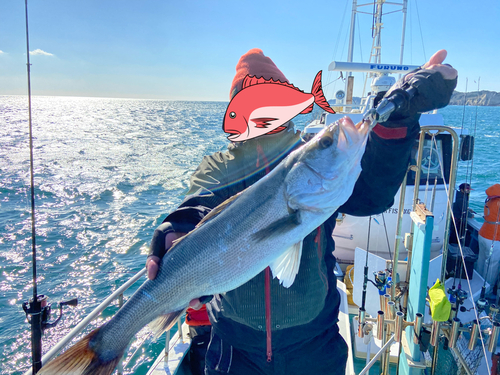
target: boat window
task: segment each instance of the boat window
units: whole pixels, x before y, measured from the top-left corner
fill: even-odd
[[[433,185],[436,178],[437,178],[437,183],[442,185],[444,181],[449,182],[449,177],[451,162],[451,136],[447,134],[439,134],[434,142],[427,134],[426,137],[422,154],[422,163],[420,179],[420,183],[424,185],[428,179],[430,185]],[[418,157],[418,140],[417,138],[411,152],[411,161],[412,165],[416,165],[416,161]],[[416,172],[410,171],[408,178],[408,185],[414,185]],[[444,169],[444,179],[442,172]]]

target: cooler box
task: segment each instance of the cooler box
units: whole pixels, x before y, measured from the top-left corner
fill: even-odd
[[[457,244],[449,244],[448,248],[448,252],[446,268],[449,277],[454,277],[463,279],[467,279],[466,274],[471,281],[473,276],[474,263],[477,261],[478,255],[473,252],[469,247],[462,247],[463,254],[466,268],[465,272],[463,268],[463,263],[461,257],[461,253],[459,248]]]

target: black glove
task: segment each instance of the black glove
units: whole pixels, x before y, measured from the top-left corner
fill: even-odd
[[[383,97],[388,98],[398,89],[406,90],[412,87],[416,89],[417,91],[413,98],[410,99],[408,104],[392,113],[389,120],[399,120],[404,118],[413,117],[421,113],[444,107],[448,104],[450,100],[457,83],[457,78],[450,80],[445,80],[440,72],[430,69],[418,69],[401,78]]]
[[[172,233],[176,231],[173,226],[170,222],[164,222],[155,229],[151,243],[149,251],[148,256],[152,256],[153,255],[161,258],[165,255],[166,251],[165,246],[165,239],[168,233]]]

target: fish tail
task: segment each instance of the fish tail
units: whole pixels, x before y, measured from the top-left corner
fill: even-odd
[[[101,356],[92,348],[99,345],[92,345],[93,338],[96,338],[101,328],[98,328],[86,336],[58,357],[42,367],[37,375],[50,375],[54,374],[63,375],[67,374],[76,375],[111,375],[123,354],[124,351],[116,354],[108,351],[105,355]]]
[[[314,80],[311,93],[313,94],[316,104],[322,108],[324,110],[330,113],[334,114],[335,112],[330,106],[327,101],[324,95],[321,82],[322,75],[322,71],[319,71],[316,76]]]

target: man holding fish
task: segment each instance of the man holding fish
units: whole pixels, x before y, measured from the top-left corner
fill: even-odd
[[[337,326],[340,299],[333,270],[335,266],[333,232],[338,212],[359,216],[378,214],[390,207],[407,169],[411,150],[419,130],[419,113],[446,106],[456,85],[457,71],[443,63],[447,51],[440,50],[421,68],[403,78],[385,96],[390,96],[397,89],[416,88],[417,92],[404,109],[393,112],[386,122],[373,125],[368,118],[355,125],[348,117],[329,125],[308,142],[303,143],[289,120],[298,113],[307,113],[314,102],[327,109],[321,87],[320,73],[316,77],[310,94],[303,93],[288,82],[276,65],[258,49],[252,49],[240,58],[230,93],[231,102],[224,120],[224,129],[238,142],[229,144],[228,151],[206,156],[192,177],[188,194],[180,206],[155,231],[146,265],[149,278],[110,320],[84,337],[54,360],[43,366],[39,374],[111,375],[133,336],[149,322],[158,334],[171,327],[188,306],[197,308],[210,296],[207,311],[212,326],[210,341],[205,359],[205,374],[288,374],[345,374],[347,348]],[[273,93],[264,102],[259,99],[268,91]],[[245,122],[232,122],[242,118]]]
[[[344,374],[348,348],[338,331],[337,318],[340,301],[333,270],[335,265],[333,233],[338,212],[359,216],[379,214],[391,206],[407,169],[411,150],[419,130],[419,113],[447,106],[456,84],[457,71],[443,62],[447,51],[439,50],[422,68],[403,77],[385,96],[390,96],[394,89],[416,87],[418,92],[405,109],[393,113],[387,122],[375,126],[362,146],[361,171],[352,189],[343,194],[349,199],[338,202],[340,207],[296,245],[295,260],[281,259],[296,266],[292,276],[272,265],[246,283],[225,293],[215,294],[207,304],[207,310],[213,328],[206,358],[205,374]],[[224,118],[223,129],[229,134],[228,139],[234,142],[228,146],[228,151],[206,156],[191,178],[190,189],[180,207],[169,214],[155,232],[146,266],[149,280],[155,279],[160,261],[175,241],[194,229],[197,224],[216,207],[235,196],[267,175],[293,150],[300,146],[300,137],[290,120],[297,114],[310,112],[314,103],[331,112],[321,90],[321,71],[316,77],[310,94],[306,94],[290,84],[284,75],[260,49],[252,49],[240,58],[230,92],[231,101]],[[280,221],[257,233],[271,237],[274,231],[285,231],[290,222]],[[305,204],[314,209],[314,197],[296,206],[287,201],[291,217]],[[227,223],[225,233],[213,233],[212,236],[225,236],[233,230],[231,223]],[[354,129],[351,119],[343,118],[340,125]],[[196,298],[189,303],[192,308],[201,308],[200,299]],[[321,146],[322,137],[311,140]],[[262,100],[263,93],[275,90]],[[247,202],[257,206],[267,202]],[[302,219],[296,216],[292,218],[300,224]],[[299,188],[307,190],[309,185],[303,184]],[[356,179],[357,173],[351,172],[352,178]],[[334,163],[333,159],[323,163]]]

